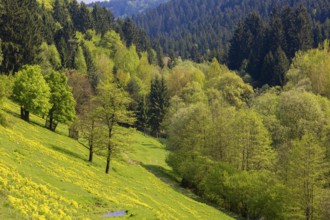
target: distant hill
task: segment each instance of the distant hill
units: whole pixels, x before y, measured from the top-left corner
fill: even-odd
[[[113,13],[115,17],[122,17],[131,16],[136,14],[141,13],[150,8],[154,8],[160,5],[160,4],[168,2],[170,0],[113,0],[109,1],[102,1],[89,4],[90,8],[91,7],[95,4],[106,7],[108,9]]]
[[[268,18],[274,8],[281,9],[286,6],[299,7],[297,6],[302,5],[306,7],[314,23],[322,23],[329,22],[330,10],[330,2],[322,0],[267,0],[263,1],[257,0],[175,0],[159,6],[156,8],[134,17],[136,24],[145,30],[150,37],[161,44],[166,54],[175,53],[176,56],[180,55],[181,57],[194,59],[194,54],[199,53],[204,58],[208,58],[219,55],[224,54],[228,48],[230,39],[232,38],[233,32],[238,22],[252,12],[258,12],[264,18]]]

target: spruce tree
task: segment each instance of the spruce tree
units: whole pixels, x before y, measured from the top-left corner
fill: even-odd
[[[149,120],[149,124],[151,128],[152,133],[157,137],[159,136],[161,129],[161,124],[164,118],[166,111],[168,107],[169,103],[166,84],[165,83],[164,78],[160,79],[159,78],[155,78],[152,82],[151,87],[151,89],[149,97],[149,110],[148,114],[150,119]]]

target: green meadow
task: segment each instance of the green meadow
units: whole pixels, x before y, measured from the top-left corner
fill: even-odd
[[[11,102],[6,102],[3,111],[9,123],[9,127],[0,127],[0,219],[105,219],[104,214],[115,211],[126,210],[126,215],[115,219],[203,219],[208,220],[221,219],[226,220],[232,218],[214,208],[190,198],[189,193],[179,187],[175,177],[166,163],[166,151],[161,143],[155,139],[132,130],[127,137],[128,144],[123,152],[113,158],[109,175],[104,174],[105,160],[102,156],[96,156],[93,163],[88,162],[88,151],[75,140],[68,138],[66,125],[59,125],[57,133],[55,133],[43,128],[44,119],[32,115],[30,124],[19,118],[19,107]]]

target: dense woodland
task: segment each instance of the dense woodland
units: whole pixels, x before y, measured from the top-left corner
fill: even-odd
[[[97,4],[102,7],[106,7],[108,10],[112,11],[114,16],[117,17],[123,17],[135,15],[139,13],[141,13],[148,9],[157,7],[159,5],[168,2],[168,0],[113,0],[109,1],[96,1],[93,3],[87,5],[92,8],[94,4]]]
[[[282,0],[269,0],[265,1],[253,0],[179,0],[172,1],[134,17],[134,21],[147,32],[148,36],[155,41],[160,43],[163,49],[165,54],[172,56],[179,56],[191,59],[195,61],[210,60],[215,57],[223,61],[226,59],[226,53],[229,48],[234,31],[239,21],[243,19],[249,14],[253,12],[259,13],[264,23],[268,21],[273,12],[273,9],[280,11],[287,6],[296,8],[302,5],[307,9],[312,28],[316,38],[314,43],[321,43],[320,38],[326,38],[329,36],[330,24],[329,16],[330,12],[330,4],[328,1],[318,0],[311,1],[301,0],[292,1]]]
[[[42,116],[48,129],[55,131],[58,123],[69,124],[70,136],[77,139],[89,152],[89,161],[93,162],[93,154],[103,155],[107,163],[106,174],[110,171],[111,158],[127,144],[122,137],[120,126],[135,128],[147,134],[163,138],[169,151],[167,161],[181,181],[181,185],[188,188],[218,206],[231,211],[247,219],[328,219],[330,215],[330,163],[330,47],[328,39],[323,41],[313,49],[313,40],[300,28],[305,37],[294,38],[302,34],[293,33],[284,27],[270,36],[286,40],[274,40],[264,43],[264,34],[257,30],[271,27],[272,23],[285,23],[285,16],[291,16],[308,24],[306,10],[302,7],[285,9],[273,14],[268,22],[264,21],[255,13],[248,16],[236,29],[229,54],[232,68],[240,68],[236,73],[215,59],[198,63],[178,58],[164,66],[160,50],[153,50],[143,32],[134,26],[130,19],[115,20],[110,12],[96,5],[90,10],[82,3],[56,0],[50,9],[30,0],[2,1],[0,20],[1,51],[0,102],[9,97],[21,107],[21,118],[29,122],[29,112]],[[261,54],[267,54],[261,66],[252,65],[255,59],[260,61]],[[259,88],[253,87],[249,82],[256,83],[270,83]],[[246,45],[247,51],[242,48],[243,39],[251,39]],[[6,119],[0,114],[0,123],[6,126]],[[243,30],[249,30],[246,35],[240,35]],[[241,57],[233,55],[241,50]],[[248,72],[254,80],[249,79]]]

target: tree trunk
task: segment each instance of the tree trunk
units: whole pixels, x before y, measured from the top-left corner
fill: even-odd
[[[29,111],[28,111],[22,107],[20,108],[21,112],[21,119],[25,120],[25,121],[29,122]]]
[[[93,160],[93,152],[94,154],[93,150],[93,146],[90,146],[89,151],[89,162],[92,162]]]
[[[22,118],[24,120],[25,119],[24,116],[24,111],[23,107],[20,107],[21,120]]]
[[[107,158],[106,171],[105,171],[107,175],[109,173],[110,167],[111,152],[111,148],[109,143],[108,145],[108,151]]]
[[[54,130],[52,129],[53,127],[53,119],[51,115],[50,114],[49,123],[49,128],[52,132]]]
[[[69,127],[69,137],[74,139],[77,140],[79,139],[79,131],[76,124],[75,123],[73,124]]]

